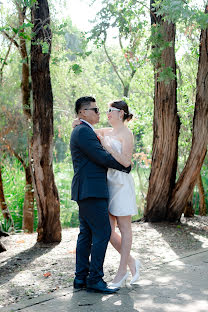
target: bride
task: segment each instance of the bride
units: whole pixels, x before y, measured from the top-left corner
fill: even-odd
[[[107,178],[109,193],[109,214],[112,231],[110,241],[113,246],[121,255],[119,267],[116,275],[113,280],[109,285],[112,287],[121,287],[128,277],[127,265],[129,266],[132,276],[130,283],[131,284],[135,283],[139,278],[139,272],[140,262],[132,257],[130,253],[131,249],[132,241],[131,216],[137,214],[136,199],[133,179],[131,174],[129,174],[113,169],[108,169]],[[107,114],[108,120],[112,128],[104,128],[95,130],[104,148],[119,162],[126,167],[131,164],[134,142],[132,132],[127,127],[125,123],[132,119],[133,115],[129,113],[127,102],[120,100],[109,103],[109,108]],[[117,223],[121,236],[115,230]]]

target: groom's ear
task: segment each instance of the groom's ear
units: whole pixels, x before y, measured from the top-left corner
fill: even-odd
[[[79,119],[85,117],[85,111],[83,110],[81,110],[78,115],[78,117]]]
[[[78,113],[77,118],[79,118],[79,119],[85,116],[84,112],[85,114],[85,111],[81,109]]]

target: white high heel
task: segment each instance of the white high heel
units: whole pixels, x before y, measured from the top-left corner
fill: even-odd
[[[135,274],[132,278],[130,282],[130,284],[134,284],[135,282],[139,280],[140,276],[140,272],[139,272],[141,265],[140,261],[139,260],[135,260],[136,273]]]
[[[127,280],[129,274],[128,271],[120,281],[116,283],[111,283],[113,282],[108,283],[108,286],[111,287],[121,287],[123,283]]]

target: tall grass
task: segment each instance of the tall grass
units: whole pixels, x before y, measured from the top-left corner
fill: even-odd
[[[148,187],[148,181],[150,170],[149,168],[138,168],[138,173],[134,165],[131,173],[134,179],[135,189],[136,197],[136,201],[138,209],[138,213],[137,215],[132,217],[133,222],[134,221],[139,219],[143,217],[144,207],[145,209],[146,198]]]
[[[23,213],[24,198],[25,182],[25,174],[24,170],[19,162],[15,160],[11,162],[7,162],[2,171],[3,184],[4,188],[5,199],[10,213],[12,217],[14,224],[14,229],[17,233],[22,230]],[[71,182],[73,175],[73,171],[70,164],[64,163],[60,163],[58,164],[54,164],[54,173],[57,187],[59,192],[60,202],[60,216],[62,227],[74,227],[78,226],[78,211],[77,204],[70,199],[70,193]],[[36,202],[34,204],[34,232],[37,229],[38,217]],[[7,231],[8,230],[2,214],[0,212],[0,221],[3,230]]]
[[[24,170],[18,161],[14,160],[11,162],[7,162],[7,164],[3,167],[2,172],[3,185],[4,189],[5,200],[8,207],[10,213],[14,222],[14,226],[16,231],[21,231],[22,227],[23,211],[24,196],[25,178]],[[1,213],[0,216],[0,221],[4,230],[8,230],[4,227],[6,226]]]
[[[79,223],[78,218],[78,208],[77,203],[71,200],[71,183],[73,176],[73,171],[72,164],[68,162],[64,161],[66,162],[58,163],[54,164],[54,173],[55,177],[56,185],[58,189],[60,200],[60,215],[61,223],[63,228],[68,227],[77,227]]]

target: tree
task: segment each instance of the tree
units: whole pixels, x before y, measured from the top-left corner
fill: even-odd
[[[167,220],[172,222],[180,220],[180,218],[193,191],[193,189],[197,181],[206,153],[208,138],[208,133],[207,124],[208,116],[207,107],[208,103],[207,84],[208,69],[207,50],[207,40],[208,36],[207,23],[207,10],[208,6],[206,6],[205,15],[201,14],[196,15],[202,26],[200,41],[199,58],[199,62],[197,78],[197,87],[195,108],[193,122],[192,144],[190,153],[184,169],[175,185],[175,175],[177,163],[177,158],[178,150],[176,142],[179,134],[179,126],[178,122],[171,124],[176,135],[171,135],[171,142],[164,144],[164,148],[160,150],[155,151],[154,146],[155,141],[153,141],[153,162],[155,158],[158,165],[154,169],[154,163],[151,172],[147,203],[147,207],[145,213],[145,219],[148,221],[158,221]],[[157,11],[157,16],[162,16],[161,20],[164,24],[166,19],[171,26],[173,20],[177,20],[175,15],[173,19],[174,12],[170,12],[170,6],[175,4],[168,0],[159,1],[162,10]],[[157,125],[159,129],[165,129],[166,123],[169,122],[169,115],[166,116],[166,108],[163,110],[159,110],[159,117],[164,116],[162,120],[162,126]],[[181,13],[185,11],[185,16],[194,16],[192,11],[188,8],[187,4],[182,1],[180,3],[182,9],[177,8],[177,12]],[[168,200],[165,208],[165,205],[156,205],[152,202],[152,198],[161,196],[162,199],[168,196]],[[167,175],[172,167],[174,175],[170,175],[166,181],[166,174],[163,169],[163,165],[166,158],[170,161],[166,163],[167,167]],[[155,170],[161,173],[154,182],[155,187],[152,187],[151,180]],[[160,133],[158,133],[156,127],[156,132],[154,128],[154,140],[160,140]],[[163,191],[165,194],[158,192],[158,184],[164,183],[164,180],[166,184],[163,184]],[[167,188],[166,187],[167,184],[171,186],[169,194],[166,192]],[[169,159],[169,149],[173,154],[173,158]],[[175,164],[170,160],[175,157]],[[176,84],[172,91],[176,90]],[[163,132],[161,137],[166,136]],[[162,52],[161,58],[162,60],[163,53]],[[157,80],[161,81],[161,77]],[[164,91],[160,93],[164,95]],[[176,98],[173,93],[174,100]],[[168,150],[167,152],[166,146],[168,146]],[[161,162],[157,162],[158,158]],[[155,113],[157,114],[158,108]]]
[[[34,184],[36,186],[35,193],[38,206],[38,242],[59,242],[61,238],[60,211],[60,206],[58,192],[55,184],[53,170],[53,97],[50,76],[49,64],[51,49],[51,39],[50,18],[48,4],[47,0],[38,0],[34,5],[31,12],[32,16],[33,30],[34,35],[31,42],[31,73],[32,81],[33,103],[34,108],[33,115],[33,144],[32,148]]]
[[[176,101],[177,101],[176,92],[177,83],[176,78],[175,45],[175,26],[173,23],[165,22],[163,18],[157,15],[155,8],[153,7],[154,1],[151,2],[152,43],[153,41],[152,51],[154,63],[155,78],[154,101],[153,141],[152,162],[151,172],[149,180],[149,187],[147,197],[147,205],[144,212],[144,217],[146,221],[158,221],[165,220],[167,212],[168,203],[170,199],[175,184],[177,164],[178,148],[178,140],[180,124],[178,115]]]
[[[196,89],[197,87],[196,96],[195,109],[194,113],[193,124],[193,131],[192,144],[190,154],[184,169],[181,174],[175,186],[169,206],[168,220],[170,221],[180,219],[182,213],[185,205],[196,183],[207,151],[208,137],[208,129],[207,125],[208,119],[208,78],[208,57],[207,59],[208,49],[207,43],[208,39],[208,26],[201,30],[200,40],[199,47],[199,60],[197,78]],[[205,14],[208,14],[208,5],[206,5]]]

